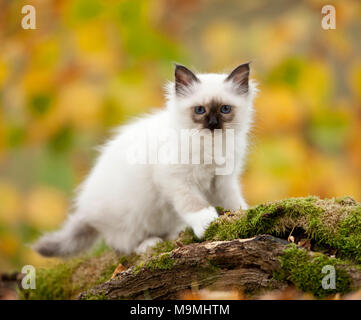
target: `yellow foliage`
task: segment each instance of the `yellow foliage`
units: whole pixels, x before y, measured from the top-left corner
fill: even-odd
[[[85,55],[89,53],[100,51],[104,51],[107,47],[108,42],[106,29],[102,28],[102,26],[95,22],[88,22],[90,23],[83,24],[75,28],[73,35],[75,39],[76,43],[81,55]]]
[[[310,112],[315,112],[321,107],[322,107],[331,95],[333,83],[333,76],[330,69],[322,62],[319,60],[315,61],[308,61],[305,66],[301,73],[300,79],[299,94],[305,106],[310,109]]]
[[[275,185],[275,177],[270,173],[265,170],[261,170],[259,171],[254,171],[251,173],[247,172],[242,180],[244,184],[243,187],[245,197],[248,203],[252,205],[259,203],[259,199],[262,199],[262,201],[271,201],[275,199],[283,198],[287,197],[288,193],[288,187],[285,181],[276,180],[280,182]]]
[[[4,122],[3,117],[0,109],[0,166],[6,152],[6,143],[7,145],[6,138],[6,134]]]
[[[356,61],[350,66],[349,73],[349,84],[355,96],[359,99],[361,99],[361,61]]]
[[[326,157],[321,154],[313,153],[313,161],[309,164],[310,176],[316,172],[317,172],[317,179],[311,180],[310,189],[313,194],[317,194],[323,197],[333,197],[347,195],[354,196],[357,200],[361,194],[360,189],[356,186],[359,184],[357,180],[352,179],[353,171],[344,164],[339,161],[339,160]]]
[[[8,74],[8,67],[6,63],[4,63],[6,62],[0,59],[0,87],[2,86]]]
[[[207,58],[211,64],[220,67],[225,67],[227,62],[233,59],[234,49],[237,43],[233,40],[239,37],[239,31],[236,26],[226,21],[217,21],[212,23],[206,27],[202,36],[202,46],[207,54]]]
[[[36,268],[46,267],[50,267],[55,265],[61,262],[61,260],[56,258],[47,258],[43,257],[34,251],[29,248],[25,248],[23,253],[24,261],[28,264],[32,265]]]
[[[256,116],[256,125],[262,133],[273,132],[294,131],[298,131],[303,122],[303,117],[304,113],[300,106],[296,96],[287,88],[277,85],[279,86],[270,86],[262,90],[262,95],[261,93],[255,102]]]
[[[75,127],[83,130],[88,128],[95,127],[99,124],[101,101],[101,92],[99,88],[91,84],[84,81],[77,81],[65,85],[59,93],[58,101],[56,103],[57,112],[56,117],[63,120],[66,124],[71,124]]]
[[[51,69],[45,68],[46,69],[39,68],[36,66],[32,67],[30,67],[28,71],[24,74],[23,83],[23,87],[25,92],[29,93],[36,92],[41,88],[41,90],[46,90],[52,87],[54,83],[53,78],[54,75]]]
[[[56,189],[44,186],[37,186],[32,189],[28,195],[25,201],[26,209],[26,221],[30,224],[43,230],[57,227],[64,219],[66,215],[67,205],[66,197],[63,193]]]
[[[346,146],[347,146],[347,150],[346,150],[349,161],[350,159],[350,164],[354,167],[354,172],[358,172],[361,179],[361,141],[360,137],[361,127],[361,119],[359,119],[358,122],[354,123],[349,133],[349,135]]]
[[[22,217],[21,212],[22,205],[21,204],[21,196],[18,191],[13,185],[0,181],[0,224],[2,223],[9,224],[13,224],[20,221]]]
[[[44,72],[50,69],[53,74],[54,68],[59,62],[61,46],[56,35],[53,35],[48,38],[36,44],[32,53],[31,67],[35,69],[40,69]]]
[[[9,234],[2,234],[0,237],[0,253],[1,255],[10,256],[14,256],[20,248],[21,244],[19,240],[15,235]]]

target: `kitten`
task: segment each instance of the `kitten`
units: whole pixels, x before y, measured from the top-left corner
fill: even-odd
[[[175,65],[175,82],[168,85],[166,109],[138,120],[119,129],[118,133],[102,147],[100,155],[94,167],[80,188],[74,204],[74,210],[60,230],[45,235],[34,245],[34,249],[44,256],[69,256],[74,255],[86,249],[99,237],[104,238],[107,244],[119,253],[128,254],[132,252],[141,253],[158,242],[167,239],[175,239],[188,225],[198,238],[202,238],[207,227],[218,216],[215,206],[220,206],[233,210],[248,208],[242,195],[238,180],[247,146],[247,135],[251,123],[253,107],[252,102],[257,90],[253,81],[249,79],[249,63],[238,66],[229,75],[221,74],[194,74],[184,66]],[[235,168],[229,174],[216,175],[216,163],[200,164],[173,163],[169,164],[157,163],[140,164],[130,162],[129,147],[142,152],[148,142],[133,137],[145,136],[149,141],[162,135],[167,128],[179,133],[183,129],[191,129],[195,136],[206,130],[214,137],[216,132],[224,132],[232,128],[234,133],[235,151],[224,160],[233,161]]]

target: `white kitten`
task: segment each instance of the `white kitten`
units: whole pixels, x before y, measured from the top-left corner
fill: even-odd
[[[159,241],[166,239],[175,239],[187,226],[191,227],[197,237],[202,238],[205,230],[217,216],[215,205],[234,210],[247,207],[241,193],[238,179],[241,169],[247,145],[247,138],[252,116],[252,103],[256,90],[255,84],[249,80],[249,64],[242,64],[229,75],[221,74],[194,74],[184,66],[176,65],[175,72],[175,82],[168,86],[166,109],[138,120],[119,129],[118,133],[103,147],[96,164],[82,185],[75,201],[74,210],[60,230],[43,236],[33,247],[44,256],[68,256],[76,254],[89,247],[99,236],[104,238],[107,244],[120,253],[142,252]],[[234,133],[235,151],[226,156],[226,164],[233,163],[235,169],[225,175],[216,175],[217,163],[185,164],[181,161],[165,164],[148,160],[148,164],[136,163],[129,154],[130,149],[145,153],[151,141],[163,141],[161,145],[168,142],[178,155],[178,146],[164,133],[167,129],[178,134],[184,129],[194,129],[191,137],[201,135],[205,130],[215,137],[215,132],[224,132],[228,129],[232,129]],[[203,144],[197,151],[206,150]],[[192,158],[195,151],[191,149]],[[211,145],[217,148],[212,140]]]

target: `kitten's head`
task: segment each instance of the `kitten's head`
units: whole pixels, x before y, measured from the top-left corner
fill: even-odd
[[[213,129],[247,129],[251,120],[252,110],[252,103],[256,90],[255,84],[249,78],[249,62],[236,67],[230,74],[195,74],[183,65],[176,65],[175,70],[175,81],[168,86],[168,106],[171,110],[178,127],[182,128]]]

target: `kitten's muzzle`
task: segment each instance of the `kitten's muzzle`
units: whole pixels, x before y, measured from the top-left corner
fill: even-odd
[[[208,120],[206,128],[207,128],[211,130],[217,129],[221,129],[221,124],[216,115],[211,114]]]

